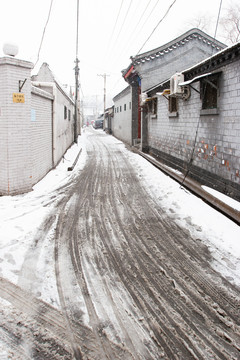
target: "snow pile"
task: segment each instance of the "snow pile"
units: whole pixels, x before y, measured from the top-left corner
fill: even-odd
[[[33,191],[25,194],[14,196],[4,196],[0,197],[0,231],[1,235],[0,242],[0,275],[25,289],[30,291],[38,297],[57,307],[59,303],[57,292],[53,261],[54,257],[54,225],[57,220],[56,216],[52,226],[44,232],[42,239],[36,237],[37,232],[41,234],[44,221],[49,219],[56,201],[65,195],[58,190],[63,186],[70,185],[79,172],[83,167],[87,156],[83,150],[74,171],[67,171],[68,167],[71,166],[80,150],[83,146],[84,138],[79,137],[78,144],[74,144],[66,153],[57,167],[51,171],[37,184],[33,187]]]
[[[202,240],[208,247],[214,259],[212,266],[230,281],[240,287],[240,227],[235,223],[208,205],[202,200],[186,190],[176,182],[153,166],[143,158],[138,155],[129,153],[129,156],[132,160],[137,168],[140,177],[153,198],[157,200],[168,215],[174,219],[181,226],[188,229],[191,234],[194,238]],[[222,201],[238,210],[240,209],[240,203],[230,198],[211,189],[211,193]],[[206,187],[203,188],[207,191]]]
[[[203,189],[212,195],[220,200],[234,209],[238,211],[240,211],[240,203],[237,201],[227,196],[226,195],[219,192],[214,189],[210,188],[206,186],[202,186]]]

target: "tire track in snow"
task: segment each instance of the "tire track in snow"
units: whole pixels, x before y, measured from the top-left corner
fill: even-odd
[[[188,232],[176,224],[159,206],[158,202],[151,198],[141,182],[139,182],[134,169],[121,145],[117,150],[115,140],[103,134],[88,136],[88,161],[61,204],[55,240],[56,274],[63,312],[68,328],[67,341],[81,350],[82,359],[158,359],[162,358],[181,359],[204,359],[208,356],[218,359],[237,359],[240,352],[239,348],[240,330],[238,291],[209,266],[208,260],[210,256],[200,244],[196,245]],[[85,310],[89,318],[87,327],[82,314],[76,314],[76,308],[81,306],[80,301],[85,302]],[[68,288],[72,284],[76,284],[74,292]]]
[[[14,355],[20,358],[22,357],[27,359],[32,357],[36,350],[43,359],[47,352],[49,356],[44,358],[50,358],[50,354],[52,359],[60,359],[61,355],[70,360],[69,348],[69,344],[66,340],[65,328],[62,316],[60,312],[43,301],[39,300],[29,293],[5,279],[0,278],[0,294],[1,298],[9,302],[10,306],[4,308],[1,313],[2,319],[1,327],[4,333],[5,344],[9,345]],[[58,353],[53,352],[57,349]]]
[[[202,281],[203,279],[205,283],[206,283],[205,279],[200,278],[199,282],[201,285]],[[179,256],[179,253],[177,253],[176,258],[180,257]],[[172,250],[171,248],[170,254],[171,256],[172,252],[173,248]],[[234,304],[233,308],[234,306],[234,312],[236,308]],[[184,262],[188,259],[184,258]],[[227,297],[227,299],[229,303],[229,299]],[[102,224],[98,224],[99,226]],[[209,288],[208,291],[209,293]],[[230,303],[231,305],[231,302]]]
[[[78,283],[81,294],[84,298],[90,320],[90,325],[91,325],[95,342],[93,342],[96,348],[91,355],[91,359],[101,357],[101,359],[119,359],[121,358],[124,353],[127,360],[129,358],[125,349],[124,349],[117,344],[114,344],[102,334],[99,325],[99,320],[96,314],[94,306],[90,297],[81,266],[81,260],[79,254],[79,245],[77,239],[78,239],[75,227],[78,222],[79,213],[78,210],[80,206],[76,206],[76,203],[81,204],[81,200],[79,196],[79,202],[75,201],[75,205],[73,204],[69,205],[69,209],[63,208],[58,223],[58,229],[56,239],[56,248],[55,252],[56,256],[56,272],[58,280],[58,287],[62,305],[65,313],[65,317],[68,323],[69,331],[71,331],[71,302],[68,298],[68,293],[64,282],[61,278],[61,274],[66,270],[61,267],[61,260],[58,255],[61,251],[62,246],[68,246],[68,250],[71,256],[72,264],[75,270],[76,280]],[[88,177],[83,174],[82,173],[82,184],[86,185],[82,188],[87,188]],[[98,187],[97,183],[92,184],[94,185],[96,192]],[[64,218],[70,219],[66,225]],[[72,343],[76,343],[73,337]],[[77,345],[81,347],[81,343]],[[66,227],[67,224],[67,230],[65,233]],[[84,353],[81,354],[84,358]],[[89,192],[86,193],[88,196]]]
[[[224,303],[224,300],[227,300],[226,303],[230,305],[230,309],[232,306],[232,315],[235,314],[237,314],[237,302],[235,301],[231,301],[228,296],[228,298],[226,298],[226,293],[225,295],[225,299],[224,298],[221,289],[218,289],[220,293],[219,295],[218,293],[218,299],[222,300],[223,297],[223,299],[222,303]],[[151,235],[151,228],[149,225],[148,233],[147,231],[146,236],[147,236],[149,232]],[[218,340],[215,344],[217,350],[215,351],[218,352],[218,344],[219,338]],[[158,215],[155,220],[159,223],[159,220],[161,220]],[[151,213],[151,208],[150,206],[147,212]],[[134,232],[135,235],[137,233],[137,229],[135,227]],[[185,257],[184,262],[185,263],[186,262],[188,263],[187,259]],[[144,243],[143,238],[144,240],[144,235],[142,238],[142,243]],[[177,259],[179,255],[179,253],[178,251],[176,258]],[[147,224],[147,223],[141,228],[145,228]],[[208,287],[212,289],[216,290],[211,286]],[[135,253],[134,249],[132,249],[132,253]],[[201,278],[201,281],[206,279]],[[171,239],[168,239],[168,241],[169,243]],[[233,344],[230,344],[234,346],[235,346],[233,341]],[[208,282],[206,281],[204,282],[208,284]],[[237,295],[235,292],[235,296],[237,297]],[[197,270],[195,273],[196,276],[197,272]],[[144,206],[147,207],[147,204]],[[137,256],[140,257],[140,254]],[[213,292],[216,294],[216,291]],[[131,244],[129,241],[129,245]],[[229,323],[228,321],[228,325],[229,327]],[[130,209],[133,210],[134,212],[134,209]],[[153,260],[152,258],[151,263]],[[142,206],[138,207],[141,208],[141,207]],[[136,214],[135,214],[136,216],[138,215]],[[152,234],[153,236],[155,235],[153,234]],[[180,264],[183,265],[183,263]],[[119,224],[119,219],[118,222]],[[170,255],[172,254],[167,254]],[[218,310],[221,311],[223,310]],[[238,333],[239,335],[239,330]]]

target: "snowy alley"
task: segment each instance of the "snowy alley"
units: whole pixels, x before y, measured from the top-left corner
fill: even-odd
[[[86,128],[79,140],[66,154],[62,162],[34,187],[32,192],[12,197],[0,197],[0,299],[1,305],[0,360],[11,359],[91,359],[125,359],[240,359],[240,227],[184,189],[137,154],[128,150],[123,143],[100,130]],[[71,173],[67,171],[80,149],[82,149],[77,165]],[[232,201],[232,206],[240,210],[239,203]]]

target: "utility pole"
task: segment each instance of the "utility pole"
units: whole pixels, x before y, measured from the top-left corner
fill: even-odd
[[[77,24],[76,43],[76,48],[75,73],[75,105],[74,124],[74,142],[77,143],[78,141],[78,130],[77,132],[78,126],[78,103],[79,85],[79,68],[78,63],[79,65],[78,54],[78,34],[79,16],[79,0],[77,0]]]
[[[106,100],[106,76],[110,76],[105,73],[103,74],[99,74],[97,75],[103,77],[104,81],[104,94],[103,101],[104,105],[102,106],[104,106],[103,111],[103,129],[105,129],[105,116]]]
[[[78,96],[79,80],[78,82],[79,74],[79,65],[78,67],[79,61],[77,56],[75,62],[76,63],[75,70],[75,106],[74,123],[74,142],[77,143],[78,141],[78,130],[77,132],[78,126]]]

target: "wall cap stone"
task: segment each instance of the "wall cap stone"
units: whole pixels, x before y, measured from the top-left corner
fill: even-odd
[[[10,65],[22,67],[30,69],[33,69],[34,66],[32,62],[27,61],[14,58],[10,57],[6,56],[8,57],[1,57],[0,60],[0,65]]]

